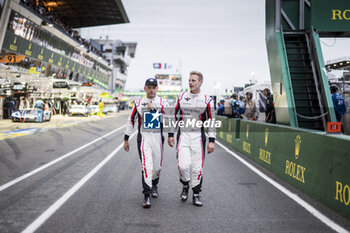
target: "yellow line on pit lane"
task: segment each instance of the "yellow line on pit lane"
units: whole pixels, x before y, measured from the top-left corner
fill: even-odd
[[[0,133],[0,141],[3,140],[11,138],[14,138],[27,135],[31,133],[16,133],[6,134]]]
[[[56,124],[52,123],[43,125],[42,126],[37,129],[39,130],[42,128],[64,128],[72,126],[79,125],[80,123],[91,122],[101,119],[96,117],[95,119],[91,119],[90,121],[81,121],[69,123],[62,123]],[[14,138],[31,134],[34,132],[30,132],[12,133],[1,133],[0,131],[0,141],[7,139]]]

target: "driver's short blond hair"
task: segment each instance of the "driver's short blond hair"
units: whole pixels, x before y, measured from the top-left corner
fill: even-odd
[[[191,71],[190,73],[190,77],[191,75],[195,75],[198,76],[200,82],[204,81],[203,80],[203,74],[201,72],[195,71]]]

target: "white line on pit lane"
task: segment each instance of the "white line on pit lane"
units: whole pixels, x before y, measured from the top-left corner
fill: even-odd
[[[13,180],[8,182],[1,186],[0,187],[0,192],[6,189],[23,180],[47,168],[68,157],[85,148],[101,140],[106,137],[107,137],[124,128],[126,127],[124,126],[122,126],[118,128],[84,145],[60,157],[40,167],[35,169],[30,172],[23,175]]]
[[[293,193],[289,190],[270,178],[263,173],[251,164],[250,163],[246,161],[235,153],[219,142],[217,140],[217,144],[249,168],[258,175],[264,179],[293,200],[313,215],[332,229],[340,233],[349,233],[349,231],[348,231],[327,217],[305,201],[300,198],[297,194]]]
[[[48,219],[71,197],[95,174],[110,160],[123,148],[123,143],[122,143],[110,154],[101,162],[84,177],[70,189],[62,196],[32,223],[25,229],[21,232],[24,233],[30,233],[34,232]],[[130,139],[138,132],[134,132],[129,138]]]

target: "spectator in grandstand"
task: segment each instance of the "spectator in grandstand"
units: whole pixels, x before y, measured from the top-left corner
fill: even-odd
[[[265,88],[263,91],[264,96],[266,97],[265,102],[266,107],[265,114],[265,122],[270,123],[276,123],[276,119],[274,106],[273,101],[273,96],[268,88]]]
[[[35,11],[48,20],[68,35],[76,40],[87,48],[94,53],[100,56],[102,56],[102,52],[100,51],[96,48],[92,46],[90,42],[84,39],[79,35],[78,31],[73,30],[73,29],[66,25],[55,15],[54,8],[47,8],[43,2],[42,1],[32,0],[21,0],[21,3],[28,8],[29,8]]]

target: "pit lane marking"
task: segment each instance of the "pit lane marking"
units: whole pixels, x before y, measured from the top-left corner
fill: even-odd
[[[19,137],[19,136],[23,136],[31,134],[37,131],[39,129],[35,128],[29,128],[25,129],[19,129],[10,131],[6,131],[0,132],[0,141],[5,139]]]
[[[296,194],[292,192],[263,173],[251,164],[229,149],[221,143],[217,141],[215,142],[221,147],[228,153],[230,154],[258,175],[264,179],[280,191],[296,202],[298,204],[305,209],[315,217],[332,229],[337,232],[342,233],[350,233],[346,229],[342,227],[330,219],[315,208],[308,203],[302,199]]]
[[[44,165],[33,170],[32,171],[21,176],[0,186],[0,192],[8,188],[25,179],[55,164],[68,157],[85,148],[103,139],[104,138],[109,136],[119,131],[120,130],[125,128],[125,126],[122,126],[118,128],[84,145],[68,153],[67,153],[60,157]]]
[[[21,232],[23,233],[33,233],[52,216],[63,204],[68,200],[92,177],[109,161],[123,148],[124,143],[121,143],[120,145],[93,169],[77,183],[71,188],[52,205],[43,213],[29,225]],[[137,131],[136,130],[129,138],[129,140],[136,135]]]
[[[86,123],[83,121],[77,121],[75,122],[64,123],[58,124],[53,124],[53,123],[45,125],[39,128],[34,128],[22,129],[18,130],[6,131],[0,132],[0,141],[2,140],[24,136],[32,134],[36,132],[45,131],[58,128],[62,128],[69,127],[77,125],[81,123]]]

